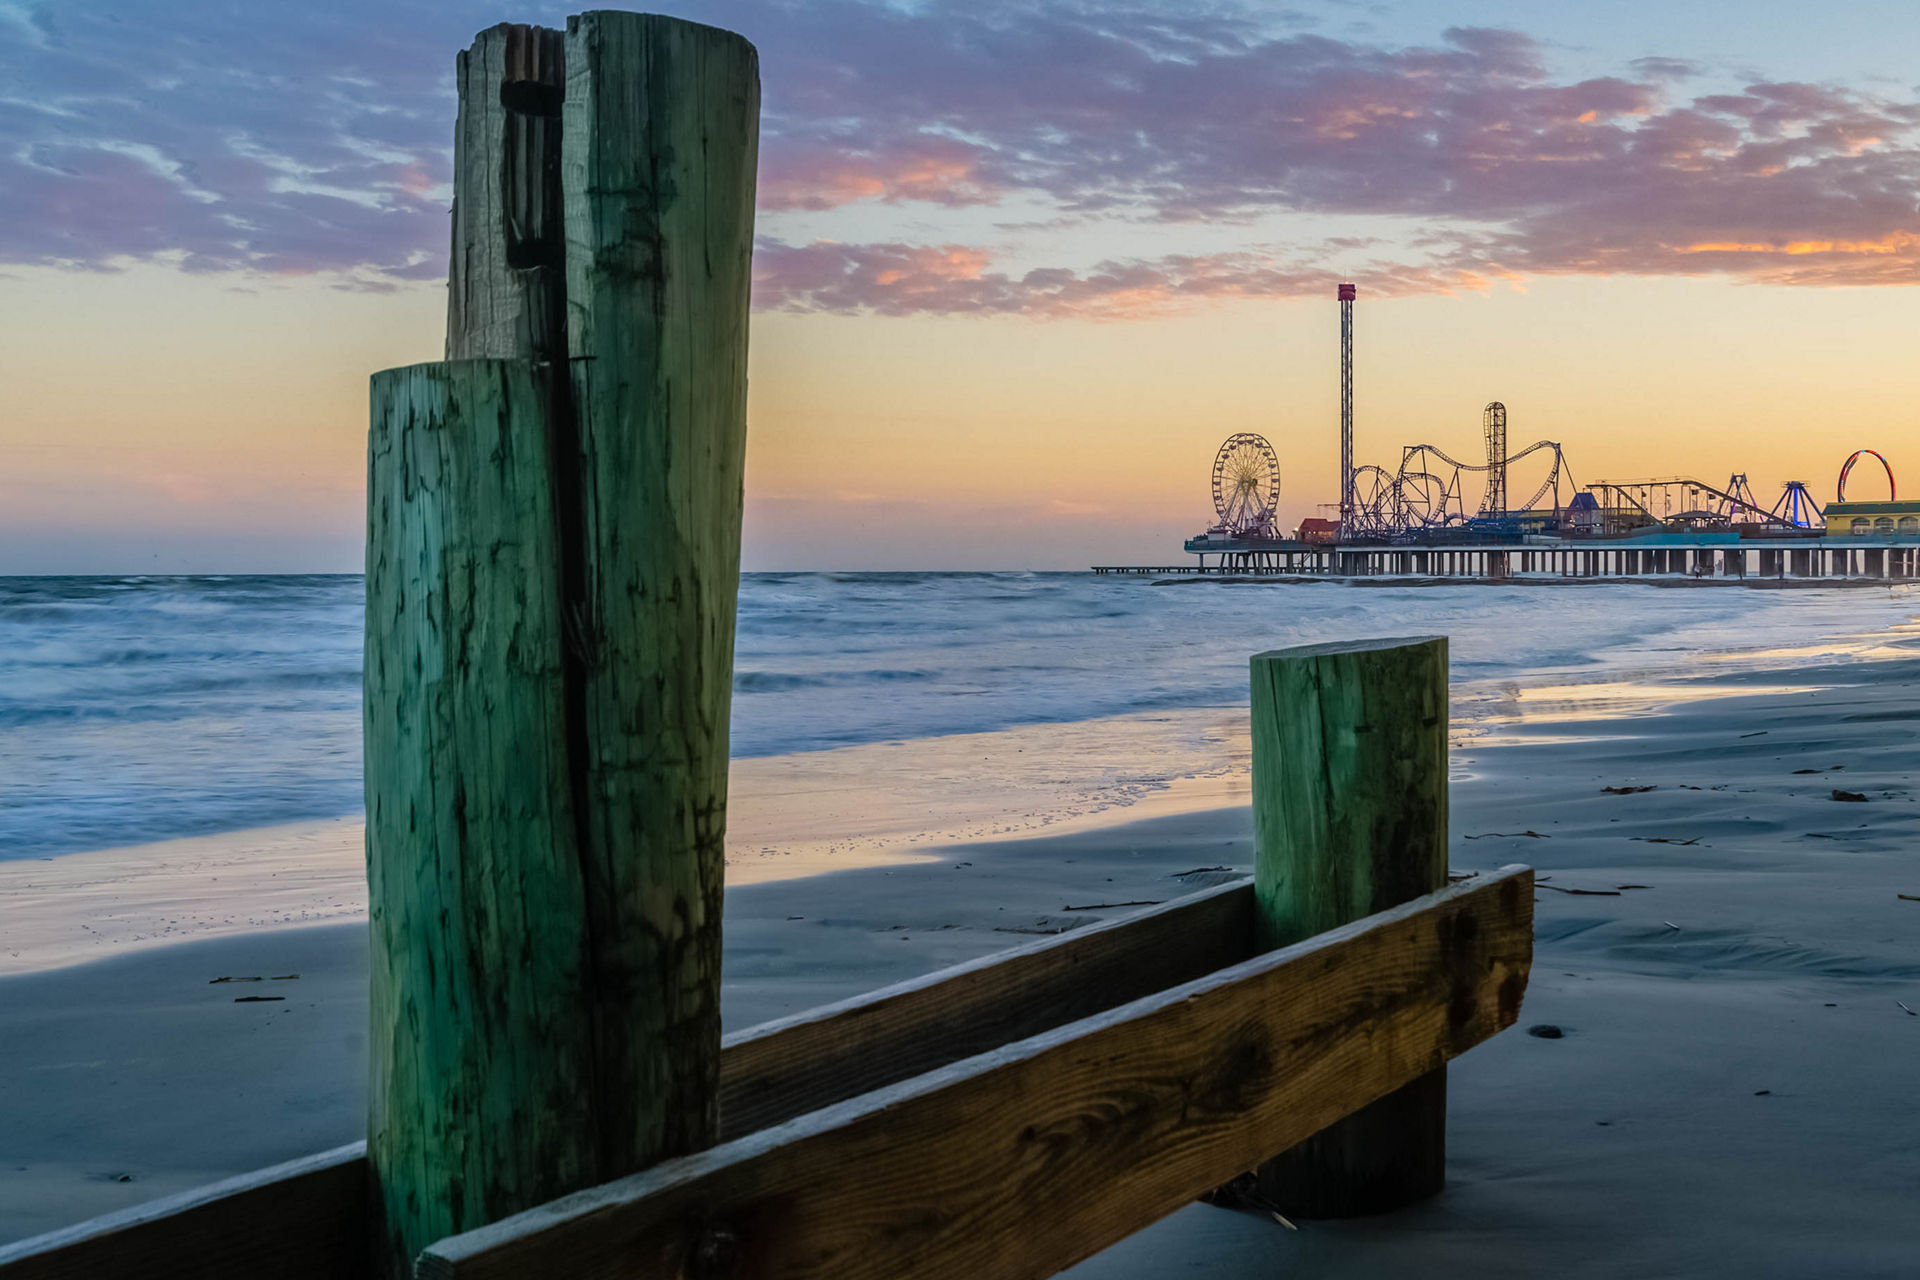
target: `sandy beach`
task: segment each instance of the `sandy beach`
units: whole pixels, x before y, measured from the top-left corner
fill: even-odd
[[[1076,1269],[1080,1276],[1362,1276],[1403,1269],[1436,1276],[1913,1275],[1920,1249],[1920,1123],[1909,1098],[1920,1042],[1920,900],[1920,864],[1911,727],[1920,717],[1920,661],[1896,638],[1870,663],[1786,654],[1768,671],[1639,683],[1595,697],[1518,690],[1455,731],[1452,819],[1456,870],[1527,861],[1540,869],[1537,960],[1521,1024],[1452,1068],[1449,1188],[1438,1200],[1382,1219],[1285,1227],[1261,1216],[1195,1205]],[[0,866],[0,1066],[10,1123],[0,1142],[0,1239],[10,1239],[358,1137],[363,1119],[365,984],[357,828],[341,822],[193,842]],[[1056,731],[1104,738],[1112,751],[1069,751],[1045,728],[862,747],[747,763],[735,780],[724,1008],[731,1030],[1101,917],[1089,904],[1165,899],[1248,870],[1251,857],[1241,722],[1214,711],[1145,718],[1123,731],[1093,722]],[[1174,734],[1195,764],[1172,775],[1130,779],[1113,767],[1130,733]]]

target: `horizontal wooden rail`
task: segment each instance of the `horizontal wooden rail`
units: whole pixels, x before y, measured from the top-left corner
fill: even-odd
[[[367,1274],[367,1186],[364,1142],[359,1142],[206,1185],[0,1247],[0,1276],[7,1280],[171,1280],[271,1276],[294,1280],[357,1280]]]
[[[712,1160],[760,1131],[835,1105],[858,1112],[890,1085],[912,1092],[926,1073],[1013,1052],[1035,1037],[1124,1004],[1164,1005],[1178,984],[1211,989],[1250,968],[1261,973],[1301,948],[1253,958],[1251,887],[1244,881],[1190,895],[1156,908],[1000,953],[728,1036],[722,1051],[723,1124],[729,1144],[695,1159]],[[291,1280],[335,1280],[366,1275],[365,1143],[356,1143],[0,1247],[0,1280],[39,1280],[256,1276],[265,1272]],[[1531,873],[1509,870],[1386,914],[1439,911],[1439,901]],[[1525,928],[1497,958],[1524,985]],[[1428,946],[1430,995],[1460,981]],[[1387,918],[1382,916],[1302,945],[1311,950]],[[1388,1041],[1367,1038],[1367,1014],[1357,1010],[1350,1028],[1376,1047]],[[1532,895],[1520,893],[1529,921]],[[1513,1013],[1496,1008],[1502,1026]]]
[[[1516,1020],[1532,957],[1532,871],[1518,866],[1450,888],[1178,986],[435,1244],[418,1260],[417,1275],[452,1280],[511,1280],[542,1275],[768,1280],[1032,1280],[1073,1264],[1470,1048]]]
[[[1240,881],[881,989],[725,1037],[721,1059],[722,1127],[729,1140],[1239,962],[1254,953],[1251,882]],[[240,1176],[0,1248],[0,1280],[42,1280],[254,1276],[267,1272],[287,1280],[334,1280],[365,1275],[366,1191],[363,1142]]]
[[[720,1086],[723,1139],[730,1140],[1236,964],[1255,954],[1252,882],[1243,880],[1173,900],[1164,905],[1030,944],[730,1035],[723,1043]]]

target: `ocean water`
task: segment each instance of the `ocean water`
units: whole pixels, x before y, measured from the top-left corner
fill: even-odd
[[[735,755],[764,755],[1161,710],[1243,704],[1248,654],[1283,645],[1384,635],[1449,634],[1457,693],[1516,684],[1659,678],[1702,669],[1736,671],[1797,660],[1810,648],[1844,658],[1867,646],[1843,638],[1878,635],[1920,613],[1920,597],[1905,589],[1764,591],[1627,587],[1375,587],[1152,582],[1071,574],[904,574],[751,574],[742,582],[733,721]],[[359,812],[361,583],[357,576],[0,578],[0,858],[19,858]]]

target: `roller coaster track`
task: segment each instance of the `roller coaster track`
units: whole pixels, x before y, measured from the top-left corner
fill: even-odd
[[[1468,518],[1459,483],[1461,472],[1488,473],[1499,467],[1509,467],[1541,451],[1550,451],[1553,461],[1547,477],[1525,502],[1508,510],[1534,511],[1550,491],[1553,495],[1555,512],[1561,508],[1560,491],[1563,481],[1572,488],[1572,477],[1559,443],[1542,439],[1496,463],[1464,463],[1431,444],[1405,445],[1398,473],[1389,473],[1377,466],[1359,467],[1355,473],[1355,515],[1357,527],[1376,536],[1403,536],[1416,530],[1466,522]]]
[[[1555,493],[1555,510],[1559,508],[1558,483],[1564,470],[1569,488],[1573,487],[1571,471],[1566,465],[1563,452],[1557,442],[1540,440],[1522,450],[1509,455],[1499,463],[1465,463],[1453,458],[1435,446],[1423,444],[1406,447],[1403,451],[1402,473],[1407,471],[1409,461],[1417,454],[1429,454],[1458,471],[1489,472],[1497,467],[1508,467],[1541,450],[1551,450],[1555,460],[1547,478],[1525,502],[1511,510],[1532,511],[1550,489]]]
[[[1618,481],[1595,481],[1589,486],[1604,509],[1638,511],[1653,523],[1660,523],[1676,514],[1704,512],[1730,521],[1791,528],[1798,527],[1793,520],[1719,487],[1687,476],[1657,479]],[[1655,491],[1662,494],[1664,510],[1656,514],[1652,509]],[[1674,511],[1673,497],[1676,492],[1682,495],[1679,512]]]

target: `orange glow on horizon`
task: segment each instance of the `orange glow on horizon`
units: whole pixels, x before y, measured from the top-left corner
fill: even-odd
[[[1895,232],[1879,240],[1816,240],[1794,241],[1776,244],[1763,242],[1703,242],[1688,246],[1682,251],[1689,253],[1763,253],[1799,256],[1820,254],[1889,255],[1920,249],[1920,233]]]
[[[1337,492],[1337,323],[1332,299],[1224,298],[1151,284],[1119,289],[1071,317],[885,317],[760,313],[752,319],[746,568],[987,567],[1074,568],[1097,562],[1164,562],[1211,520],[1207,467],[1221,440],[1242,429],[1267,436],[1282,457],[1281,521],[1289,529]],[[434,284],[383,294],[340,292],[325,278],[249,283],[142,267],[115,276],[30,270],[0,284],[12,313],[37,317],[0,351],[12,411],[0,422],[0,571],[356,569],[362,527],[367,377],[377,369],[439,357],[445,292]],[[1907,382],[1916,297],[1910,291],[1785,288],[1706,278],[1534,277],[1529,292],[1382,295],[1364,287],[1356,320],[1358,460],[1393,466],[1404,444],[1429,443],[1469,460],[1481,446],[1480,409],[1491,398],[1510,405],[1513,441],[1560,440],[1578,481],[1611,474],[1691,474],[1715,484],[1742,470],[1765,498],[1787,477],[1809,478],[1822,502],[1846,452],[1876,447],[1899,467],[1920,457]],[[990,267],[980,252],[942,249],[899,267],[923,278],[976,278]],[[54,559],[81,544],[120,548],[83,561]],[[104,374],[94,352],[119,352]]]

